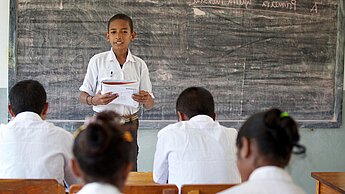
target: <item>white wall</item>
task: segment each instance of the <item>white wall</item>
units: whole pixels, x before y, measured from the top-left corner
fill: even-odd
[[[9,35],[9,0],[1,0],[0,3],[0,27],[1,25],[0,32],[0,88],[7,88],[8,84],[8,55]]]

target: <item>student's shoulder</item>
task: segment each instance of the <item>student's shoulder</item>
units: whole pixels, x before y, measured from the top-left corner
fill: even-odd
[[[238,131],[234,128],[228,127],[221,125],[220,126],[224,132],[228,133],[229,134],[237,135],[238,133]]]
[[[105,52],[98,53],[92,56],[90,60],[91,62],[91,60],[95,60],[106,59],[111,52],[112,51],[103,51]]]
[[[5,128],[6,126],[6,124],[2,123],[0,123],[0,130]]]
[[[132,54],[132,56],[135,62],[141,65],[142,65],[146,66],[146,62],[144,60],[137,56]]]
[[[223,191],[216,194],[242,194],[253,193],[253,190],[248,187],[247,182],[240,184]]]
[[[163,128],[158,132],[158,137],[170,136],[171,137],[172,135],[176,135],[178,132],[178,128],[179,130],[182,126],[183,124],[183,120],[182,122],[178,122],[176,123],[170,124]]]
[[[70,132],[63,128],[55,125],[56,124],[51,123],[46,121],[47,128],[51,131],[49,132],[51,132],[57,135],[57,137],[72,139],[73,141],[73,136]]]

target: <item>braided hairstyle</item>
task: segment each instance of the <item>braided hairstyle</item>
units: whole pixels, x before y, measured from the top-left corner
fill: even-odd
[[[239,131],[236,143],[238,148],[242,148],[241,138],[244,137],[255,140],[258,146],[259,153],[265,156],[271,157],[274,161],[283,166],[287,165],[290,159],[291,153],[296,154],[304,154],[306,150],[304,146],[299,144],[300,137],[298,131],[297,123],[285,112],[283,112],[276,108],[274,108],[267,111],[254,114],[250,117],[246,121],[242,126]]]
[[[106,111],[97,114],[77,136],[76,136],[73,147],[73,153],[79,165],[80,169],[84,172],[85,176],[84,178],[86,182],[91,182],[95,181],[108,182],[114,179],[120,170],[126,165],[130,164],[131,137],[129,132],[121,130],[120,125],[118,121],[119,115],[111,111]]]

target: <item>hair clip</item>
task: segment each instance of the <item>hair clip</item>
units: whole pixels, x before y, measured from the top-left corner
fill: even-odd
[[[289,116],[290,115],[286,112],[282,112],[280,115],[280,118],[284,118]]]
[[[125,130],[122,137],[124,141],[125,140],[127,142],[132,142],[133,141],[132,134],[131,136],[130,132],[126,131]]]

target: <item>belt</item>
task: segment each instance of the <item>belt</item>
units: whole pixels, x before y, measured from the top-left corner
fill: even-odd
[[[138,119],[138,117],[137,113],[135,113],[131,115],[127,115],[121,116],[121,123],[123,124],[128,123],[134,121]]]

